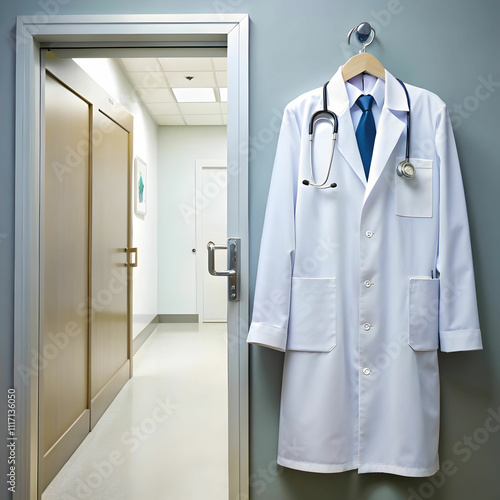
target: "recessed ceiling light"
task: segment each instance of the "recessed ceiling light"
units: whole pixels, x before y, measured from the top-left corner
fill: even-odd
[[[193,103],[198,102],[216,102],[215,96],[214,92],[212,88],[171,88],[176,98],[177,102],[189,102]]]
[[[221,102],[227,102],[227,88],[219,88],[220,94]]]

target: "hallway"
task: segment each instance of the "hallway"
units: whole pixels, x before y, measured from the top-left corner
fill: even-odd
[[[225,323],[160,324],[134,357],[134,374],[94,428],[42,495],[42,500],[86,499],[99,500],[141,500],[145,499],[164,500],[222,500],[227,498],[227,339]]]

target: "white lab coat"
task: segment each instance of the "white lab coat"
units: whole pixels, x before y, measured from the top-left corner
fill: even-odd
[[[411,159],[417,171],[414,180],[397,177],[396,166],[405,154],[407,100],[401,84],[386,71],[385,100],[378,124],[370,175],[366,181],[351,118],[346,88],[339,68],[328,85],[328,106],[339,116],[339,131],[330,179],[338,188],[321,190],[301,184],[303,179],[310,179],[308,123],[313,113],[322,108],[322,87],[309,92],[292,101],[285,109],[275,160],[263,232],[252,322],[247,341],[286,352],[282,386],[278,463],[289,468],[327,473],[358,469],[358,473],[383,472],[409,476],[430,476],[438,470],[439,388],[437,348],[445,352],[482,349],[479,326],[467,214],[458,158],[446,105],[432,92],[408,85],[411,102]],[[314,159],[316,181],[322,182],[327,169],[331,142],[331,128],[322,122],[317,129]]]

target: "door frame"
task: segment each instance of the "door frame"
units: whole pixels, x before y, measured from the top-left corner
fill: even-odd
[[[195,160],[195,202],[196,234],[195,246],[197,250],[196,288],[197,298],[197,310],[200,323],[205,322],[204,305],[204,275],[203,270],[207,270],[207,261],[205,249],[207,242],[203,242],[202,232],[202,216],[203,208],[200,203],[199,196],[203,189],[203,185],[202,178],[203,168],[225,168],[227,172],[227,161],[222,159],[220,160]],[[225,242],[214,242],[217,244],[225,244]]]
[[[248,327],[248,278],[249,272],[248,239],[248,46],[249,22],[247,14],[196,14],[192,15],[93,15],[71,16],[21,16],[17,18],[16,56],[15,238],[14,381],[16,392],[17,482],[13,500],[35,500],[42,494],[38,490],[38,374],[36,358],[32,367],[33,353],[39,353],[40,315],[40,274],[41,270],[40,259],[40,184],[43,162],[41,88],[41,48],[128,48],[227,46],[228,72],[228,135],[227,139],[228,189],[228,206],[236,208],[228,211],[228,236],[241,238],[241,298],[239,302],[228,302],[228,310],[229,488],[229,500],[249,499],[248,392],[248,348],[245,340]]]

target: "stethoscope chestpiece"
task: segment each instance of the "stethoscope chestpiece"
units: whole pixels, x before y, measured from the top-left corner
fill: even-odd
[[[403,160],[398,164],[397,168],[397,172],[398,176],[407,178],[408,179],[413,179],[415,175],[415,169],[413,165],[407,160]]]

